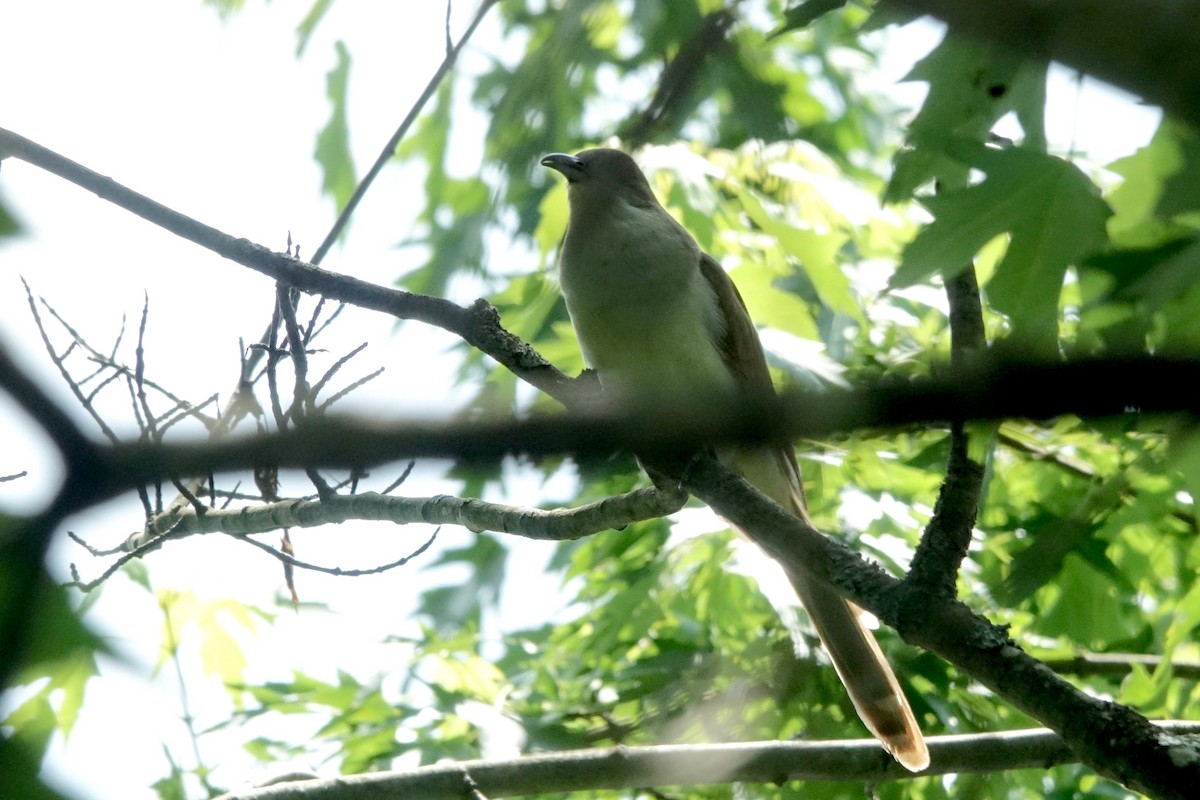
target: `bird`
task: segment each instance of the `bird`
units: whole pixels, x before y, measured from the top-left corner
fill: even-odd
[[[558,261],[561,291],[587,365],[596,372],[604,392],[624,401],[683,403],[697,397],[775,398],[762,344],[742,298],[730,276],[660,204],[642,170],[627,152],[610,148],[594,148],[574,154],[553,153],[541,158],[541,165],[561,174],[567,180],[568,222]],[[929,765],[929,753],[916,719],[892,669],[861,618],[862,612],[826,581],[787,565],[783,567],[864,724],[903,767],[917,773]],[[719,460],[781,506],[811,526],[797,462],[791,446],[749,446],[718,449]]]

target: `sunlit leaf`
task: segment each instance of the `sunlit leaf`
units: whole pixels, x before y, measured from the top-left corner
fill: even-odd
[[[322,169],[322,191],[333,197],[337,210],[343,208],[353,192],[357,181],[349,140],[349,127],[347,103],[351,55],[346,45],[340,41],[336,45],[337,63],[326,76],[326,91],[331,107],[329,120],[318,135],[314,155],[315,159]]]
[[[333,0],[315,0],[302,21],[296,26],[297,39],[296,56],[299,57],[303,55],[316,29],[329,11],[333,4]]]
[[[1104,239],[1104,223],[1109,213],[1096,188],[1073,164],[1042,154],[1017,149],[988,151],[979,149],[974,162],[987,172],[987,178],[977,185],[932,196],[923,201],[936,217],[904,251],[903,261],[892,280],[894,286],[907,286],[938,272],[949,277],[962,271],[986,242],[1005,232],[1010,236],[1008,250],[986,290],[993,307],[1010,317],[1016,336],[1028,346],[1044,351],[1051,347],[1057,333],[1058,301],[1067,268],[1097,248]]]

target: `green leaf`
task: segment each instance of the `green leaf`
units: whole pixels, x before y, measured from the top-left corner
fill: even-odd
[[[559,182],[545,194],[539,206],[539,221],[533,233],[533,237],[540,257],[539,268],[544,269],[551,254],[556,253],[565,234],[568,220],[568,207],[566,182]]]
[[[1170,444],[1168,465],[1180,472],[1187,490],[1195,503],[1200,496],[1200,431],[1193,426],[1176,433],[1172,438]]]
[[[185,771],[171,756],[169,749],[163,744],[163,751],[170,766],[170,771],[169,775],[153,783],[152,787],[157,793],[159,800],[187,800],[188,794],[185,784]]]
[[[52,733],[57,732],[67,737],[72,731],[84,702],[89,681],[98,674],[96,652],[108,652],[107,646],[84,625],[68,600],[66,590],[43,573],[40,577],[36,605],[28,612],[32,629],[37,631],[26,650],[15,680],[20,684],[41,686],[35,694],[3,721],[14,728],[17,736],[25,742],[29,752],[41,757]]]
[[[121,568],[121,571],[136,584],[140,586],[148,592],[153,592],[150,580],[149,573],[144,561],[138,559],[134,559],[126,562]]]
[[[5,727],[11,727],[14,732],[12,739],[38,763],[43,759],[57,725],[56,715],[49,699],[49,690],[40,691],[13,710],[3,720]]]
[[[890,25],[905,25],[920,18],[922,14],[920,10],[912,8],[896,0],[876,0],[871,9],[871,14],[861,27],[862,32],[868,32],[878,30]]]
[[[938,272],[949,278],[964,269],[988,241],[1004,232],[1010,235],[1009,248],[985,290],[993,307],[1011,318],[1014,339],[1036,351],[1052,352],[1057,332],[1058,301],[1066,270],[1104,242],[1104,225],[1109,213],[1094,184],[1071,163],[1047,155],[1020,149],[992,150],[977,149],[973,161],[988,174],[984,181],[971,187],[942,193],[923,200],[936,218],[906,247],[901,264],[892,280],[892,286],[909,286]]]
[[[477,535],[472,544],[465,547],[445,549],[431,566],[464,565],[470,570],[466,579],[454,585],[432,589],[422,594],[418,612],[429,617],[440,631],[457,629],[465,624],[478,622],[483,609],[496,601],[505,574],[508,551],[493,536],[481,533]]]
[[[827,13],[845,5],[848,0],[803,0],[805,1],[784,10],[782,24],[769,34],[769,38],[774,38],[794,30],[805,28],[817,19]]]
[[[349,143],[349,129],[347,113],[347,93],[351,59],[350,53],[344,42],[338,41],[335,46],[338,62],[326,75],[326,93],[331,105],[330,117],[324,128],[318,134],[314,156],[322,171],[322,191],[334,198],[336,208],[341,211],[358,184]]]
[[[297,36],[297,45],[295,53],[297,58],[302,56],[314,32],[333,5],[333,0],[315,0],[305,17],[298,25],[296,30]]]
[[[1179,235],[1177,228],[1165,220],[1164,203],[1168,211],[1183,210],[1191,205],[1187,198],[1190,179],[1185,177],[1172,189],[1173,195],[1169,202],[1164,197],[1165,188],[1185,169],[1195,148],[1196,136],[1189,128],[1164,118],[1149,143],[1131,155],[1113,162],[1107,168],[1123,177],[1122,183],[1109,194],[1109,201],[1114,213],[1108,224],[1109,233],[1115,244],[1128,248],[1145,248],[1159,245]]]
[[[1162,707],[1167,692],[1170,669],[1158,670],[1152,675],[1142,664],[1132,664],[1130,675],[1122,682],[1120,700],[1145,712],[1149,709]]]
[[[1008,48],[958,37],[948,32],[942,42],[929,54],[915,65],[904,80],[928,82],[929,90],[920,110],[909,126],[910,148],[898,154],[894,173],[884,194],[885,202],[900,202],[911,197],[916,189],[935,177],[944,189],[961,189],[967,184],[969,164],[963,163],[951,149],[955,141],[985,142],[992,127],[1006,112],[1016,110],[1026,133],[1025,147],[1035,150],[1045,150],[1044,113],[1046,66],[1045,62],[1029,62]]]
[[[1193,633],[1200,625],[1200,582],[1194,582],[1176,605],[1164,638],[1164,657],[1168,659],[1175,648],[1186,642],[1194,641]]]
[[[226,21],[245,7],[245,0],[202,0],[203,4],[214,9],[222,21]]]
[[[230,622],[236,623],[247,632],[253,633],[257,631],[256,616],[248,606],[233,600],[204,601],[190,592],[159,590],[159,602],[164,615],[163,645],[160,651],[160,659],[156,669],[161,668],[168,658],[176,658],[183,638],[189,628],[194,627],[200,635],[200,654],[205,673],[219,676],[225,684],[241,684],[247,661],[241,646],[228,628]]]
[[[1076,557],[1068,555],[1053,588],[1054,599],[1039,617],[1038,629],[1046,635],[1063,637],[1084,648],[1101,648],[1104,642],[1122,638],[1131,633],[1127,622],[1129,608],[1123,601],[1113,584]]]
[[[1172,129],[1176,137],[1180,163],[1177,170],[1170,175],[1163,186],[1161,197],[1156,209],[1157,213],[1166,218],[1200,209],[1200,137],[1192,127],[1173,124]]]
[[[1140,302],[1147,310],[1154,311],[1182,296],[1200,280],[1200,235],[1173,240],[1156,247],[1144,249],[1121,249],[1087,259],[1086,265],[1103,273],[1110,278],[1110,288],[1105,299]]]
[[[836,257],[849,236],[839,231],[807,229],[793,225],[766,211],[761,198],[749,189],[738,189],[737,196],[750,219],[776,242],[788,254],[801,264],[821,299],[830,308],[853,316],[862,322],[861,310],[850,291],[849,282]]]
[[[40,755],[31,755],[19,738],[0,735],[0,774],[4,780],[4,792],[9,797],[25,800],[67,800],[64,796],[45,784],[41,778],[39,766],[41,759]]]
[[[0,196],[0,239],[12,237],[19,235],[23,231],[23,227],[9,209],[4,201],[2,196]]]
[[[39,670],[40,665],[53,664],[64,658],[72,658],[74,653],[112,653],[106,643],[84,624],[72,606],[66,589],[53,581],[48,574],[42,573],[37,591],[37,604],[31,612],[30,625],[38,634],[31,639],[25,652],[24,665]]]

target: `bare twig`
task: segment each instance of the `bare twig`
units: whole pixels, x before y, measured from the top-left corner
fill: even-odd
[[[340,369],[354,357],[367,347],[368,343],[364,342],[345,355],[335,361],[333,365],[329,368],[313,386],[311,390],[311,395],[314,400],[324,389],[328,383]],[[383,369],[379,369],[375,374],[381,373]]]
[[[62,358],[56,351],[49,339],[49,335],[38,312],[36,303],[29,284],[22,278],[21,280],[26,292],[28,303],[48,355],[58,369],[60,374],[76,399],[97,425],[106,438],[114,442],[118,441],[118,437],[95,409],[89,399],[85,397],[79,385],[70,374]]]
[[[400,486],[407,480],[415,466],[415,460],[410,460],[400,475],[379,493],[384,495],[388,495]]]
[[[218,254],[300,290],[396,316],[435,325],[453,333],[490,356],[528,383],[560,399],[570,401],[574,381],[557,370],[523,341],[502,328],[495,308],[482,299],[467,308],[443,299],[396,290],[316,268],[243,239],[237,239],[164,206],[10,131],[0,129],[0,150],[52,172],[176,234]],[[213,436],[229,430],[241,416],[223,414]],[[252,347],[244,365],[247,372],[254,369],[264,350]],[[249,375],[243,374],[241,385],[248,385]]]
[[[94,557],[104,557],[121,554],[125,551],[124,545],[119,545],[113,548],[106,549],[96,548],[72,531],[67,531],[68,537],[77,544],[85,549],[88,553]]]
[[[214,420],[205,416],[202,412],[207,406],[217,404],[218,396],[214,394],[197,405],[193,405],[187,401],[181,400],[166,414],[173,414],[162,423],[160,430],[164,433],[176,424],[188,418],[194,418],[204,425],[206,429],[211,431]]]
[[[441,530],[439,526],[424,543],[411,553],[394,561],[368,568],[356,569],[348,569],[337,567],[328,567],[307,562],[300,560],[289,554],[276,549],[267,544],[245,536],[239,536],[238,539],[268,553],[288,567],[293,567],[340,577],[357,577],[382,573],[405,565],[425,552],[433,544]]]
[[[161,526],[151,535],[142,534],[143,538],[137,546],[125,552],[105,569],[98,578],[83,583],[76,576],[71,585],[85,593],[91,592],[106,581],[128,562],[139,559],[156,550],[177,536],[166,518],[179,514],[186,514],[184,505],[179,505],[159,516],[156,520]],[[74,540],[89,550],[94,550],[80,539],[73,536]],[[97,551],[103,553],[109,551]]]
[[[1153,672],[1165,666],[1170,668],[1172,677],[1190,680],[1200,680],[1200,662],[1168,660],[1156,655],[1128,653],[1080,653],[1070,657],[1041,659],[1044,664],[1057,673],[1090,676],[1123,677],[1131,673],[1137,666]]]
[[[378,377],[386,370],[381,367],[373,372],[354,381],[342,389],[330,396],[328,399],[317,406],[319,412],[325,412],[335,404],[346,396]]]

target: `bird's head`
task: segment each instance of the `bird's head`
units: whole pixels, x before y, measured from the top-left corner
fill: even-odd
[[[658,205],[646,177],[632,158],[624,152],[608,148],[597,148],[582,151],[574,156],[562,153],[553,153],[542,158],[540,164],[562,174],[568,180],[568,195],[573,210],[618,199],[639,207]]]

